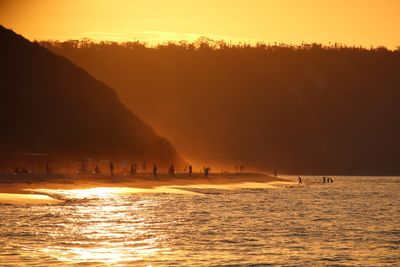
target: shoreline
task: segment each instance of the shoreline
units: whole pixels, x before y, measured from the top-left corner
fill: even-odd
[[[22,204],[59,203],[61,200],[54,199],[44,194],[36,193],[38,189],[61,190],[90,189],[104,187],[112,187],[146,189],[155,189],[165,187],[180,187],[200,185],[206,185],[213,186],[246,183],[256,183],[291,182],[290,180],[257,173],[212,173],[206,178],[203,173],[194,173],[190,176],[186,173],[178,173],[173,176],[170,176],[164,173],[159,173],[158,178],[154,178],[152,174],[146,173],[140,173],[134,176],[124,175],[117,175],[113,176],[101,174],[100,175],[92,174],[76,174],[68,175],[64,174],[42,175],[21,175],[17,176],[11,175],[0,175],[0,203],[17,204]],[[35,195],[39,197],[34,198]]]

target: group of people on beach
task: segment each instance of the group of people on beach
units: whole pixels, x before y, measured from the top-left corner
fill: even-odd
[[[15,166],[13,173],[13,175],[18,176],[16,175],[30,174],[34,173],[34,171],[28,168],[24,167],[21,169],[17,166]],[[51,162],[46,162],[45,167],[45,173],[47,174],[51,174],[53,171],[53,169],[50,163]]]
[[[31,174],[32,172],[32,171],[26,168],[24,168],[21,170],[17,167],[15,167],[13,174],[14,175],[27,174]]]
[[[333,183],[333,179],[331,177],[327,177],[323,176],[322,184],[323,183]],[[303,185],[302,180],[302,179],[299,175],[298,180],[298,185]]]
[[[95,163],[94,167],[90,167],[90,159],[84,158],[85,159],[76,160],[78,163],[78,173],[83,174],[88,174],[92,173],[98,175],[103,173],[104,169],[113,177],[116,172],[116,168],[115,163],[111,160],[107,160],[107,167],[103,166],[102,169],[100,163]],[[139,168],[137,163],[132,163],[129,168],[123,168],[120,174],[125,175],[135,176],[139,172]],[[200,169],[200,173],[204,175],[204,177],[208,177],[211,172],[211,166],[204,166]],[[24,174],[26,173],[28,174],[32,172],[27,169],[23,168],[22,170],[17,167],[13,171],[14,175]],[[188,174],[189,176],[193,175],[193,165],[185,165],[183,172]],[[168,175],[172,177],[177,173],[175,165],[171,164],[168,169]],[[153,164],[152,173],[155,179],[157,178],[159,169],[158,165],[155,163]],[[46,163],[45,170],[46,174],[53,173],[53,169],[50,163]],[[237,173],[243,173],[244,169],[244,165],[236,165],[235,169]],[[146,168],[147,166],[145,161],[141,166],[141,173],[147,174]],[[221,173],[229,173],[231,172],[225,171],[221,170]]]
[[[323,183],[333,183],[333,179],[331,177],[327,177],[323,176]]]
[[[132,163],[130,167],[129,173],[132,177],[138,173],[138,166],[136,163]],[[175,165],[171,164],[168,169],[168,175],[173,177],[176,173]],[[153,165],[152,172],[154,178],[158,178],[158,166],[155,162]],[[186,172],[191,176],[193,172],[193,168],[192,165],[185,166],[184,173],[186,173]],[[109,161],[109,167],[110,175],[113,176],[114,174],[114,163],[111,161]],[[94,169],[94,173],[96,174],[100,174],[102,172],[97,164]],[[142,169],[143,173],[147,173],[146,170],[146,163],[144,162],[142,166]],[[203,169],[207,171],[205,171],[205,175],[207,176],[210,169],[208,166],[207,168]]]
[[[244,170],[244,166],[242,165],[236,165],[235,167],[235,171],[238,172],[243,172]]]

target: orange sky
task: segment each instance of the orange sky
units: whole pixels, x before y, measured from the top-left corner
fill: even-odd
[[[299,44],[303,42],[340,43],[351,45],[375,46],[384,45],[390,48],[395,48],[400,45],[400,0],[254,0],[114,0],[110,1],[100,0],[0,0],[0,24],[12,29],[30,39],[77,39],[88,37],[97,40],[114,40],[121,41],[138,39],[151,43],[162,42],[166,40],[194,40],[200,36],[237,41],[255,42],[257,41]]]

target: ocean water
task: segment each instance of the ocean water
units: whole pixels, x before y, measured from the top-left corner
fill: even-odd
[[[400,266],[400,177],[333,177],[335,183],[329,184],[317,183],[318,177],[304,177],[305,187],[283,185],[272,188],[261,186],[240,186],[225,188],[224,186],[183,188],[176,191],[134,192],[106,188],[90,190],[62,191],[47,191],[66,202],[53,205],[20,205],[0,204],[0,266],[62,266],[66,265],[97,266],[260,266],[268,265],[305,266]],[[182,189],[189,194],[179,194]]]

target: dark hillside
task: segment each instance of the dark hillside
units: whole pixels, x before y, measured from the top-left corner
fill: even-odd
[[[24,152],[45,153],[57,158],[73,158],[87,156],[97,158],[149,160],[165,164],[176,162],[183,162],[169,142],[159,136],[121,103],[116,93],[111,88],[95,79],[84,70],[76,66],[67,59],[54,54],[42,47],[29,41],[9,30],[0,26],[0,126],[0,153],[19,153]]]

